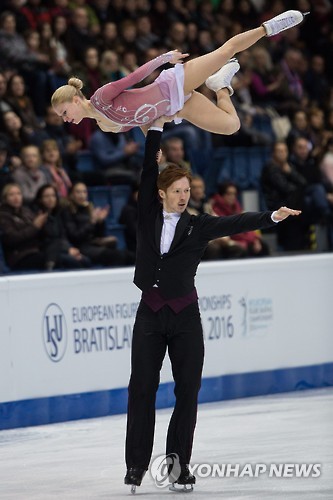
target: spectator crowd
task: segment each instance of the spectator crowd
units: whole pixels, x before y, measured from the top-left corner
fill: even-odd
[[[214,135],[203,131],[186,122],[166,125],[161,166],[168,162],[178,163],[194,174],[189,210],[193,213],[208,212],[219,216],[242,212],[241,191],[231,171],[229,180],[220,175],[225,165],[221,162],[216,175],[212,176],[215,152],[222,148],[245,148],[251,156],[251,148],[264,148],[269,151],[268,160],[260,165],[258,193],[261,207],[273,210],[283,205],[302,209],[303,215],[277,227],[278,246],[283,251],[306,251],[311,248],[310,237],[313,226],[324,228],[328,251],[333,247],[333,2],[328,0],[238,0],[2,0],[0,7],[0,233],[5,261],[10,270],[42,270],[87,268],[95,265],[110,266],[134,264],[135,246],[136,198],[144,147],[144,137],[140,129],[118,134],[102,132],[92,120],[84,120],[78,125],[63,122],[50,105],[51,94],[74,74],[84,81],[84,95],[88,98],[103,84],[122,78],[149,60],[169,50],[177,49],[194,57],[212,51],[234,35],[254,27],[289,8],[311,13],[305,22],[270,39],[264,39],[250,49],[237,55],[241,68],[232,82],[235,92],[232,98],[241,120],[241,129],[231,136]],[[110,206],[95,207],[89,200],[89,190],[94,187],[129,183],[132,192],[118,222],[125,227],[126,248],[120,249],[107,224]],[[205,255],[207,259],[239,258],[270,255],[270,249],[261,234],[246,234],[231,238],[223,238],[210,244]],[[85,153],[90,160],[90,169],[80,169],[80,160]],[[214,101],[216,95],[204,85],[198,90]],[[151,82],[158,75],[152,74],[141,85]]]

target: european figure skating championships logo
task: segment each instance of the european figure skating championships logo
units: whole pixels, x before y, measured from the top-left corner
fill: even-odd
[[[58,304],[52,303],[47,306],[47,307],[44,313],[43,318],[42,330],[44,345],[46,352],[51,361],[58,362],[63,358],[66,351],[67,343],[67,327],[64,313]]]

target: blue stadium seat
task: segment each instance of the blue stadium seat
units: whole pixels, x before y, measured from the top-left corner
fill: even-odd
[[[242,147],[234,147],[232,150],[233,160],[233,164],[232,179],[241,190],[249,188],[250,170],[250,164],[249,157],[251,153],[250,148]]]
[[[110,187],[108,186],[95,186],[93,187],[88,187],[88,192],[89,200],[97,207],[104,207],[109,206],[111,211],[111,196]]]
[[[265,147],[261,147],[257,146],[259,147],[254,147],[250,148],[249,155],[249,183],[252,188],[258,189],[260,185],[260,180],[262,169],[267,160],[266,161],[267,154],[267,150],[270,148]]]
[[[233,180],[233,159],[232,148],[228,147],[222,147],[220,148],[216,148],[213,152],[214,168],[217,169],[218,174],[217,177],[217,185],[227,180]]]
[[[80,172],[92,172],[94,169],[94,164],[93,157],[90,151],[88,150],[82,150],[77,153],[77,158],[76,169]]]
[[[113,223],[119,223],[119,219],[121,212],[123,208],[127,203],[131,193],[131,186],[127,185],[116,185],[109,187],[110,191],[110,200],[111,206],[110,204],[111,219]]]
[[[106,235],[115,235],[118,239],[118,249],[125,249],[126,245],[124,233],[124,226],[118,223],[123,206],[128,202],[131,191],[131,186],[127,185],[116,185],[114,186],[103,186],[89,187],[88,189],[89,199],[95,206],[100,207],[110,206],[110,210],[109,215],[106,221]]]

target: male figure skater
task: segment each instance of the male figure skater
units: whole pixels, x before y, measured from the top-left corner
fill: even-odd
[[[134,326],[129,389],[126,452],[127,473],[125,477],[125,484],[132,485],[132,491],[140,484],[150,462],[153,445],[155,418],[155,400],[158,387],[161,366],[167,349],[170,358],[175,385],[176,402],[169,426],[166,445],[166,455],[177,453],[181,469],[179,477],[171,480],[179,485],[194,485],[195,479],[188,467],[190,460],[197,413],[197,398],[200,387],[204,354],[203,334],[194,279],[198,265],[209,241],[218,237],[270,227],[290,216],[298,216],[300,211],[284,207],[274,212],[248,213],[224,217],[216,217],[206,214],[195,216],[189,214],[186,210],[190,195],[191,174],[175,164],[170,164],[159,174],[157,159],[164,123],[174,118],[165,116],[156,120],[147,132],[144,161],[138,200],[138,225],[136,265],[134,283],[143,291]]]

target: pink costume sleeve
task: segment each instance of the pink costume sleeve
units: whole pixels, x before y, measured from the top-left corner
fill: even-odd
[[[96,91],[96,93],[101,93],[102,98],[105,103],[110,102],[118,96],[121,92],[145,79],[149,75],[156,69],[160,66],[169,62],[172,57],[173,51],[163,54],[148,62],[141,66],[133,72],[127,76],[117,81],[108,83],[106,84]]]

